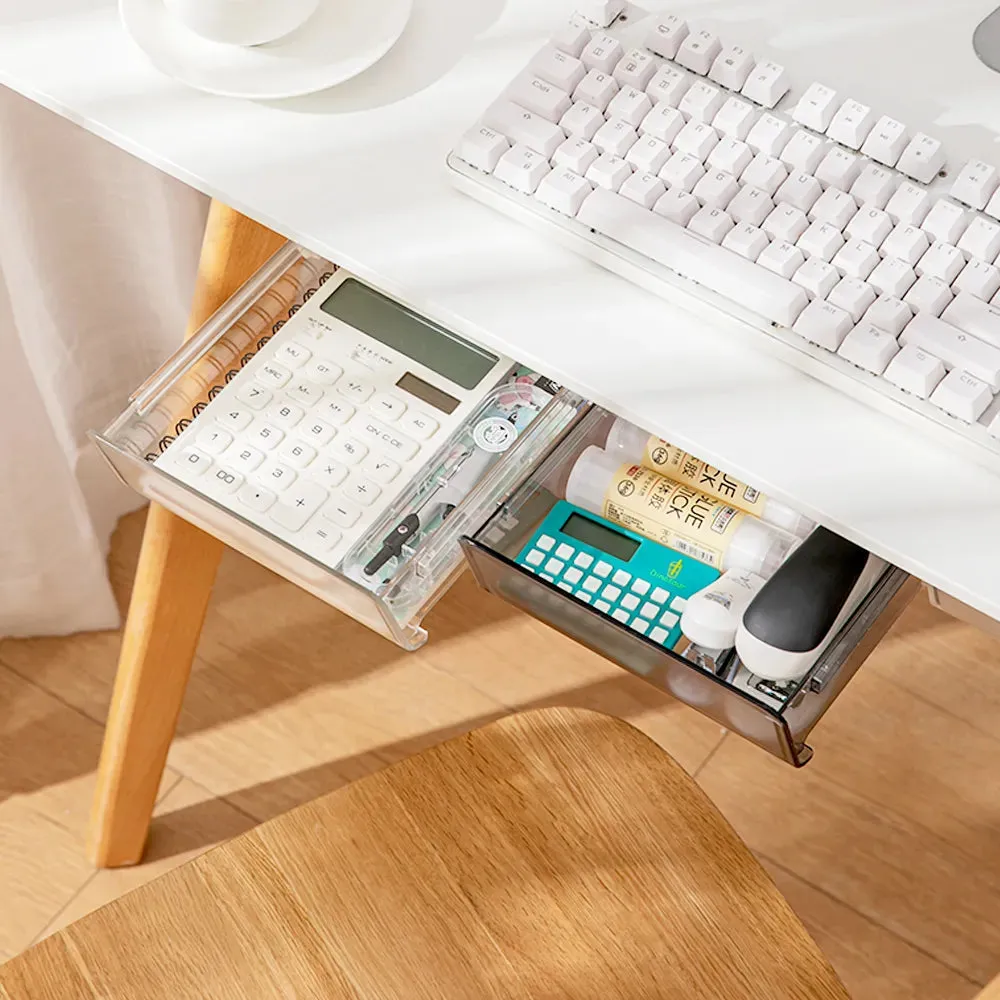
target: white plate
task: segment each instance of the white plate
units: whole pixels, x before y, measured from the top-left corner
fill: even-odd
[[[196,89],[218,95],[256,99],[279,99],[314,93],[354,77],[381,59],[400,37],[410,17],[413,0],[323,0],[317,12],[295,32],[275,42],[245,47],[210,41],[190,30],[167,10],[162,0],[120,0],[120,13],[128,33],[160,71]]]

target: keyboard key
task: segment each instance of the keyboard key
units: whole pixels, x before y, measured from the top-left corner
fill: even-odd
[[[894,167],[908,144],[909,139],[905,126],[900,122],[888,116],[882,116],[878,120],[861,147],[861,152],[877,162],[889,167]]]
[[[687,599],[678,596],[673,599],[670,604],[670,609],[678,613],[682,613],[686,607],[687,603]]]
[[[764,232],[759,228],[745,224],[740,224],[729,231],[722,243],[724,247],[751,261],[757,261],[762,252],[770,246],[770,242]]]
[[[912,224],[901,223],[896,226],[883,242],[880,248],[882,255],[887,258],[894,258],[904,261],[913,267],[930,247],[930,242],[926,233]]]
[[[698,211],[688,224],[689,230],[716,244],[720,244],[725,236],[735,225],[731,217],[722,210],[706,206]]]
[[[779,204],[765,218],[761,227],[772,240],[793,243],[802,235],[809,226],[809,222],[804,212],[792,206]],[[734,214],[732,202],[728,210],[730,214]]]
[[[628,623],[631,617],[630,613],[624,609],[618,608],[612,612],[612,617],[619,622]]]
[[[673,145],[678,152],[691,154],[703,163],[720,140],[719,136],[711,126],[702,121],[690,120],[675,139]]]
[[[616,570],[612,577],[612,582],[620,587],[626,587],[632,578],[631,575],[623,570]]]
[[[604,601],[597,600],[593,603],[594,608],[603,613],[607,613],[610,609],[611,605]]]
[[[647,94],[656,106],[661,102],[676,108],[683,96],[695,81],[689,74],[674,66],[663,66],[658,71],[646,89]]]
[[[253,413],[250,409],[229,405],[224,405],[217,414],[217,421],[231,431],[242,431],[253,421]]]
[[[947,283],[935,276],[922,275],[902,299],[917,314],[927,314],[931,317],[939,317],[944,309],[953,300],[953,295]]]
[[[854,215],[845,228],[845,234],[851,238],[862,241],[878,249],[894,229],[893,221],[889,215],[882,210],[871,207],[865,207]],[[884,252],[882,256],[890,256]]]
[[[664,184],[654,173],[634,173],[623,183],[619,191],[622,196],[650,210],[666,192],[666,188]]]
[[[842,232],[858,212],[858,204],[851,195],[838,189],[831,187],[825,190],[808,212],[809,219],[816,222],[826,222]]]
[[[959,293],[943,312],[941,319],[960,330],[983,340],[1000,348],[1000,306],[988,304],[966,293]]]
[[[660,627],[654,627],[649,634],[649,638],[658,643],[662,644],[668,639],[669,635],[668,631]]]
[[[298,426],[297,434],[316,447],[321,447],[330,441],[336,434],[335,428],[320,420],[311,417]]]
[[[255,484],[247,483],[238,491],[237,498],[242,505],[256,512],[263,512],[269,509],[277,499],[277,495],[271,491]]]
[[[299,368],[312,358],[312,353],[307,347],[294,341],[290,341],[282,344],[274,353],[274,360],[294,370]]]
[[[904,261],[899,259],[887,257],[880,262],[866,280],[871,287],[879,294],[902,298],[917,279],[917,275],[911,266]]]
[[[549,45],[542,49],[532,60],[530,64],[531,71],[543,80],[570,94],[584,77],[587,71],[581,60],[573,55],[553,45]]]
[[[260,466],[267,457],[264,452],[256,448],[237,442],[227,451],[226,458],[228,464],[244,473],[250,473]]]
[[[638,597],[628,594],[621,599],[621,607],[627,611],[633,611],[638,607],[640,602]]]
[[[606,110],[610,102],[619,89],[618,85],[610,74],[597,70],[590,70],[572,93],[574,102],[587,104],[595,107],[602,113]]]
[[[899,335],[907,323],[912,319],[913,313],[910,307],[900,299],[895,297],[881,296],[869,309],[862,319],[890,333],[895,337]]]
[[[586,553],[581,552],[574,558],[574,565],[586,570],[593,564],[593,557]]]
[[[829,294],[827,298],[828,303],[844,310],[850,315],[854,323],[859,322],[867,310],[875,301],[877,297],[875,289],[868,283],[860,279],[848,276],[842,279],[838,284]]]
[[[723,93],[719,89],[704,81],[697,81],[685,92],[678,105],[678,109],[687,119],[710,124],[716,115],[721,109],[726,99]]]
[[[956,247],[936,241],[921,258],[915,268],[917,275],[939,278],[947,285],[951,284],[958,276],[965,267],[965,257]]]
[[[905,148],[896,166],[900,172],[922,183],[930,183],[944,167],[946,163],[946,155],[941,143],[923,133],[917,133]]]
[[[621,88],[631,87],[643,91],[654,75],[659,66],[658,62],[649,52],[639,48],[633,48],[625,53],[615,68],[613,76]]]
[[[236,492],[244,483],[245,477],[238,472],[222,467],[217,466],[210,474],[208,478],[210,483],[220,492],[224,494],[230,494]]]
[[[277,447],[285,437],[285,432],[274,425],[265,422],[261,422],[254,425],[251,430],[247,432],[246,439],[258,448],[269,451]]]
[[[841,277],[838,271],[831,264],[816,257],[807,260],[795,274],[791,280],[796,284],[802,287],[813,298],[824,299],[829,292],[839,283]]]
[[[595,576],[590,576],[583,582],[583,589],[591,593],[596,593],[602,586],[601,580]]]
[[[846,242],[839,229],[827,222],[814,221],[798,240],[797,245],[807,257],[817,258],[830,263]]]
[[[545,558],[544,553],[537,549],[534,549],[525,556],[525,561],[528,565],[536,567],[542,564]]]
[[[261,366],[255,371],[255,377],[270,388],[274,389],[283,387],[289,382],[292,377],[292,372],[287,368],[281,365],[273,363],[269,363]]]
[[[543,156],[523,145],[517,145],[503,155],[496,168],[494,175],[517,190],[529,194],[535,191],[543,178],[551,169]]]
[[[722,135],[738,141],[744,141],[757,118],[759,112],[751,103],[736,97],[729,97],[724,103],[712,122],[713,127]]]
[[[381,456],[370,455],[362,462],[361,469],[381,484],[387,484],[393,481],[402,469],[399,463]]]
[[[635,130],[652,109],[652,102],[645,92],[633,86],[624,86],[615,96],[609,104],[606,115],[609,120],[621,120]]]
[[[840,106],[826,130],[827,136],[831,139],[855,150],[859,150],[874,127],[877,117],[872,108],[855,100],[847,100]]]
[[[672,223],[610,192],[595,190],[587,199],[578,216],[579,221],[684,275],[741,302],[750,310],[784,325],[791,325],[809,299],[801,288],[718,247],[708,246]]]
[[[1000,187],[1000,174],[995,166],[980,160],[970,160],[961,169],[953,180],[950,193],[956,199],[978,210],[984,209],[993,195]]]
[[[647,594],[650,588],[650,584],[646,581],[637,579],[632,583],[631,590],[640,596]]]
[[[758,153],[740,178],[742,184],[757,188],[766,192],[770,195],[774,195],[787,178],[788,172],[783,163],[776,158],[763,153]]]
[[[301,405],[308,408],[316,405],[322,400],[325,394],[323,389],[320,385],[303,378],[292,382],[285,391],[288,398]]]
[[[334,424],[339,426],[344,424],[354,415],[356,411],[354,406],[344,401],[337,399],[331,399],[325,401],[314,415],[319,415]]]
[[[754,60],[752,54],[739,45],[729,45],[724,47],[715,60],[709,72],[710,79],[732,91],[739,91],[746,82],[754,66]]]
[[[560,559],[565,561],[569,560],[575,551],[573,547],[565,543],[561,543],[555,551],[555,556]]]
[[[938,241],[956,246],[969,223],[968,212],[958,204],[940,198],[930,209],[921,226],[933,242]]]
[[[958,249],[962,252],[967,259],[976,258],[988,264],[994,263],[1000,253],[1000,224],[992,220],[978,215],[972,220],[957,244]]]
[[[793,326],[793,330],[808,340],[830,351],[836,351],[855,324],[848,312],[828,302],[817,299],[811,302],[803,311]]]
[[[429,439],[439,428],[439,422],[428,414],[415,410],[411,410],[400,419],[399,425],[402,430],[421,440]]]
[[[519,106],[553,123],[557,122],[571,107],[572,101],[568,93],[529,72],[517,78],[508,89],[506,96]]]
[[[872,246],[860,240],[851,239],[838,251],[831,262],[843,276],[864,279],[868,277],[880,260],[877,250]]]
[[[664,102],[660,102],[649,112],[640,125],[638,130],[640,134],[656,138],[669,145],[681,131],[685,123],[683,117],[677,109],[668,105]]]
[[[801,250],[788,241],[777,241],[771,243],[761,252],[756,261],[758,265],[786,279],[792,279],[805,263],[805,257]]]
[[[234,440],[232,433],[220,427],[213,425],[197,435],[198,446],[207,453],[217,455],[225,451]]]
[[[595,69],[604,73],[612,73],[623,55],[623,48],[620,42],[608,34],[596,33],[580,55],[580,59],[588,69]]]
[[[341,531],[325,518],[319,517],[306,531],[298,541],[303,547],[315,553],[322,554],[331,551],[342,537]]]
[[[1000,388],[1000,349],[961,331],[947,323],[925,313],[917,315],[900,336],[900,344],[918,347],[939,358],[947,365],[967,372],[987,382],[995,388]]]
[[[304,414],[304,410],[293,403],[278,400],[267,409],[265,416],[272,423],[285,429],[293,428],[300,422]]]
[[[595,575],[602,578],[606,578],[611,572],[613,568],[612,565],[602,560],[597,563],[594,568],[593,571]]]
[[[778,115],[767,113],[760,116],[746,137],[745,142],[757,153],[762,153],[774,157],[778,157],[791,137],[793,130],[791,123],[786,119]]]
[[[648,629],[650,623],[641,619],[635,619],[630,623],[630,627],[637,632],[644,635]]]
[[[681,227],[686,227],[688,223],[700,209],[700,205],[696,198],[691,194],[678,188],[672,188],[659,198],[652,209],[657,214]]]
[[[722,43],[716,35],[706,30],[689,33],[682,41],[675,58],[678,63],[688,69],[700,75],[707,75],[716,59],[722,50]]]
[[[343,493],[347,498],[364,506],[369,506],[377,500],[382,491],[381,487],[373,481],[358,475],[353,475],[343,488]]]
[[[303,370],[304,377],[319,386],[328,386],[335,383],[343,373],[343,369],[338,365],[330,361],[319,359],[312,359]]]
[[[314,460],[317,454],[317,450],[309,445],[297,440],[288,440],[281,445],[278,450],[278,456],[283,460],[297,469],[305,468]]]
[[[795,121],[817,132],[825,133],[835,116],[839,106],[839,99],[836,90],[819,83],[812,83],[799,100],[792,114]]]
[[[656,587],[651,594],[651,600],[662,605],[662,604],[666,603],[670,596],[669,592],[663,588],[660,587]]]
[[[711,169],[722,171],[734,177],[740,176],[752,161],[754,154],[745,143],[727,136],[721,139],[711,152],[706,161],[706,166]]]
[[[276,458],[272,458],[263,464],[256,474],[258,479],[268,488],[278,492],[283,491],[292,485],[298,477],[297,472],[291,467],[280,462]]]
[[[574,596],[580,601],[586,604],[590,603],[592,599],[591,595],[587,593],[582,593],[576,592]]]
[[[802,129],[797,129],[793,133],[789,141],[780,154],[780,158],[789,170],[813,175],[826,154],[827,145],[822,138]]]
[[[369,452],[368,446],[353,438],[344,436],[336,439],[329,447],[329,452],[348,465],[358,464]]]
[[[541,535],[536,543],[537,547],[547,552],[551,550],[555,544],[555,540],[553,537],[546,535]]]
[[[328,498],[327,491],[314,483],[304,482],[289,490],[279,502],[271,508],[270,517],[278,525],[290,531],[299,531]]]
[[[602,154],[588,169],[586,176],[587,191],[583,192],[583,198],[574,198],[578,203],[576,207],[577,213],[593,185],[616,193],[632,174],[632,170],[628,163],[623,157],[609,154]]]
[[[838,354],[855,364],[877,375],[881,375],[900,349],[895,337],[889,333],[867,322],[860,324],[850,331],[838,349]]]
[[[774,108],[790,88],[790,77],[785,68],[779,64],[769,61],[763,61],[756,64],[740,92],[746,97],[767,108]]]
[[[644,618],[655,619],[662,609],[661,606],[653,602],[646,602],[641,609],[640,613]]]
[[[248,383],[241,386],[236,393],[237,399],[244,403],[254,410],[260,410],[269,404],[273,397],[273,393],[262,386],[252,383]]]
[[[351,528],[361,516],[362,511],[360,507],[343,497],[335,496],[326,503],[322,510],[323,516],[332,521],[341,528]]]
[[[500,100],[489,107],[484,116],[485,123],[505,136],[513,144],[523,146],[550,157],[566,137],[562,129],[552,122],[521,107],[509,100]],[[509,150],[498,162],[498,168],[511,153]],[[596,100],[588,102],[597,104]]]
[[[604,124],[605,119],[600,110],[595,106],[586,102],[580,101],[575,103],[559,122],[560,127],[572,139],[589,141],[600,127]],[[574,161],[563,161],[558,150],[563,150],[566,145],[564,141],[553,156],[553,163],[573,167]]]
[[[704,207],[724,210],[739,191],[739,185],[733,176],[722,171],[711,171],[699,180],[692,193]]]
[[[683,192],[691,192],[696,184],[706,172],[704,167],[698,158],[690,153],[680,152],[675,152],[659,172],[659,177],[669,189],[678,189]]]
[[[574,16],[553,36],[551,40],[556,49],[563,51],[573,57],[578,58],[590,40],[592,34],[580,16]]]
[[[674,627],[679,622],[679,616],[669,611],[665,611],[660,620],[661,625],[669,629]]]
[[[590,165],[600,155],[600,151],[589,141],[578,135],[571,135],[559,148],[553,156],[553,167],[562,167],[582,176]],[[559,170],[553,170],[553,174],[557,174]]]
[[[887,204],[885,210],[898,225],[920,226],[926,217],[933,204],[933,198],[929,191],[908,181],[904,181],[897,189]]]
[[[573,593],[573,589],[571,585],[563,581],[557,583],[558,588],[565,591],[569,593]]]
[[[897,178],[893,170],[874,164],[869,164],[863,168],[858,177],[851,186],[850,193],[861,206],[873,206],[881,209],[886,206],[897,186]]]
[[[930,402],[956,417],[971,423],[980,417],[993,400],[993,392],[990,385],[966,372],[955,369],[948,373],[930,396]]]
[[[946,374],[945,366],[941,360],[913,345],[905,345],[892,360],[884,373],[887,380],[900,388],[926,399]]]
[[[550,172],[542,180],[536,192],[537,199],[554,210],[570,216],[575,216],[586,197],[593,189],[591,183],[570,169],[558,169]]]
[[[412,458],[419,450],[418,444],[395,428],[385,424],[365,414],[358,414],[351,423],[350,429],[356,437],[371,444],[392,458],[402,463]],[[412,420],[412,413],[405,416],[404,420]]]
[[[993,265],[979,260],[972,260],[965,267],[953,285],[953,289],[956,293],[956,301],[965,293],[985,302],[989,300],[1000,291],[1000,269]],[[953,306],[954,302],[945,311],[945,314]],[[943,318],[948,318],[943,313]]]
[[[656,54],[667,59],[674,59],[682,42],[690,34],[686,22],[674,15],[659,18],[648,32],[645,43],[647,48]]]
[[[580,581],[583,575],[582,570],[571,568],[565,571],[564,575],[564,579],[568,584],[575,585]]]
[[[763,190],[750,186],[742,186],[740,191],[728,205],[727,212],[737,223],[746,223],[760,227],[775,209],[774,203],[769,194]]]
[[[813,176],[803,173],[796,173],[789,176],[776,193],[774,197],[776,202],[785,204],[797,208],[803,212],[809,212],[823,193],[821,184]]]
[[[609,120],[596,132],[592,140],[594,145],[603,153],[619,157],[623,157],[638,140],[638,135],[634,128],[626,122],[619,120]]]
[[[620,588],[609,585],[604,588],[601,594],[602,598],[610,602],[617,601],[621,593]]]
[[[827,186],[849,191],[861,171],[861,157],[840,148],[835,147],[829,149],[815,172],[817,179]]]

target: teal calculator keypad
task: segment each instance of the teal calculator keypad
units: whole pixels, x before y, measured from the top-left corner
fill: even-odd
[[[557,502],[514,561],[607,616],[670,649],[680,637],[680,618],[688,598],[717,580],[720,571],[620,527],[564,501]]]

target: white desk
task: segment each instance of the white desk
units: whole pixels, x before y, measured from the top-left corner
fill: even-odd
[[[415,0],[415,16],[397,49],[365,75],[327,94],[269,105],[203,96],[159,76],[127,39],[110,0],[6,0],[0,8],[0,81],[259,221],[340,263],[454,328],[526,362],[798,507],[841,533],[992,616],[1000,619],[1000,478],[952,455],[917,433],[766,357],[753,355],[722,330],[714,330],[449,189],[443,163],[448,148],[572,8],[572,0]],[[773,54],[802,86],[817,78],[944,140],[952,151],[1000,162],[1000,79],[972,56],[972,28],[996,5],[988,0],[840,0],[772,0],[752,6],[728,0],[671,3],[678,14],[716,26],[724,37]]]

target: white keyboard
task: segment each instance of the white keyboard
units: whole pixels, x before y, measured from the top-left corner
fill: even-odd
[[[596,262],[674,300],[679,289],[695,311],[734,316],[756,343],[822,380],[947,442],[1000,471],[1000,171],[983,161],[952,162],[941,142],[823,83],[793,80],[781,64],[674,16],[654,16],[621,0],[593,0],[555,34],[459,142],[449,158],[453,180],[464,192],[553,235]]]

